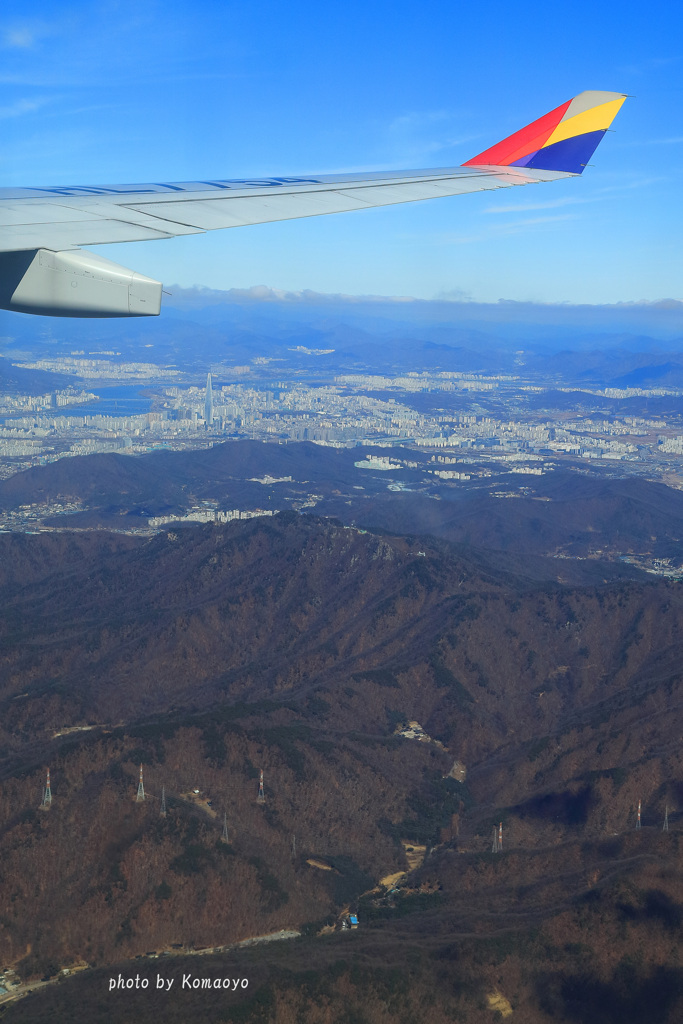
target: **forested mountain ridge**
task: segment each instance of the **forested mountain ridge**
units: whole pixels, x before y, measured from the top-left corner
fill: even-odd
[[[594,984],[620,984],[614,972],[647,933],[652,944],[637,977],[676,959],[665,939],[682,902],[677,864],[683,779],[678,728],[683,594],[678,583],[659,579],[574,587],[535,582],[510,570],[492,570],[485,553],[430,538],[366,532],[318,517],[286,513],[246,522],[190,527],[143,539],[97,532],[2,536],[0,641],[2,776],[0,787],[0,957],[30,977],[80,959],[100,966],[171,945],[220,946],[259,933],[335,920],[345,905],[360,906],[365,933],[353,938],[385,964],[394,942],[400,963],[411,944],[428,957],[414,984],[422,992],[446,947],[463,941],[454,979],[480,965],[474,990],[513,984],[534,1023],[565,999],[537,947],[538,978],[513,943],[495,968],[462,934],[492,936],[533,925],[550,941],[591,947]],[[433,851],[393,899],[363,895],[385,874],[408,869],[404,843],[423,844]],[[439,995],[433,1017],[457,1005],[470,1017],[469,995],[456,987]],[[300,1005],[289,981],[280,979],[272,998],[279,1007]],[[559,952],[557,974],[577,978],[576,954]],[[38,810],[46,767],[52,774],[52,809]],[[504,854],[490,854],[492,826],[504,821]],[[380,981],[371,973],[361,987],[373,1007]],[[143,763],[147,800],[135,804],[139,764]],[[423,727],[423,741],[397,734],[412,721]],[[265,805],[256,803],[259,769],[265,773]],[[637,800],[642,800],[644,829],[634,832]],[[660,826],[668,804],[672,832],[663,839]],[[7,1013],[17,1021],[32,999]],[[231,842],[220,842],[225,813]],[[169,808],[159,816],[162,786]]]

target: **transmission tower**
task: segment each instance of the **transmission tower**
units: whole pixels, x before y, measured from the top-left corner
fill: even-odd
[[[166,787],[162,786],[162,791],[160,811],[160,816],[166,816],[167,812],[165,794],[165,788]]]
[[[666,805],[665,810],[665,814],[663,826],[663,831],[668,833],[669,829],[668,810],[668,805]]]
[[[264,776],[263,769],[261,769],[260,772],[259,788],[257,801],[260,803],[265,803],[264,786]]]
[[[43,798],[41,808],[46,809],[50,809],[52,800],[50,777],[50,771],[48,767],[47,771],[46,784],[43,793]]]
[[[227,821],[227,812],[224,812],[224,818],[222,836],[221,838],[224,843],[229,844],[229,837]]]
[[[637,815],[637,819],[635,828],[637,830],[641,829],[641,802],[640,798],[638,802]]]
[[[137,793],[136,802],[141,802],[145,801],[145,795],[143,779],[143,767],[141,763],[139,774],[139,783]]]

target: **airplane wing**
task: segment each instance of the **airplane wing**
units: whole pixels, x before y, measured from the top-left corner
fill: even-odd
[[[377,174],[342,175],[130,185],[20,190],[0,189],[0,252],[46,248],[54,250],[74,249],[84,245],[157,239],[204,232],[215,229],[335,213],[524,184],[569,176],[565,173],[498,167],[460,167],[426,171],[406,171]]]
[[[86,245],[166,238],[223,228],[327,214],[541,182],[580,174],[626,98],[623,94],[592,91],[581,94],[461,166],[426,170],[125,185],[0,189],[0,308],[53,315],[82,316],[146,315],[159,313],[162,285],[81,250]]]

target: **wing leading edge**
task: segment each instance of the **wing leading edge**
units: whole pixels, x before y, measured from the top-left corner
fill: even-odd
[[[158,312],[158,302],[151,301],[148,309],[136,309],[108,311],[66,311],[75,296],[60,282],[69,300],[64,308],[50,295],[43,304],[40,296],[46,281],[54,286],[57,267],[78,266],[87,277],[87,260],[34,260],[26,271],[26,254],[44,251],[60,254],[89,245],[165,238],[251,224],[329,214],[534,183],[579,175],[626,98],[622,93],[585,92],[458,167],[410,171],[128,185],[0,189],[0,254],[0,278],[0,306],[30,312],[46,312],[58,315],[141,315]],[[21,276],[17,281],[18,295],[11,275],[19,273],[16,266],[34,277],[30,288]],[[105,262],[100,257],[95,272],[101,276]]]

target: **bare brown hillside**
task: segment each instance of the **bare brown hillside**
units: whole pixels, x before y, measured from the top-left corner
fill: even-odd
[[[370,1021],[399,1019],[395,997],[417,1015],[420,999],[433,998],[430,1019],[494,1020],[487,996],[498,991],[530,1021],[591,1020],[581,991],[593,992],[595,1006],[654,1005],[648,994],[660,976],[660,1021],[674,1021],[680,1002],[680,840],[683,769],[680,750],[682,592],[678,583],[623,581],[599,587],[535,584],[508,571],[495,573],[478,554],[439,541],[361,532],[332,521],[286,513],[269,519],[193,528],[144,539],[98,534],[3,537],[0,632],[0,965],[13,964],[24,977],[47,977],[79,959],[102,968],[154,950],[217,947],[283,928],[311,933],[288,952],[265,953],[257,972],[266,1003],[241,1006],[244,1020],[333,1020],[322,1008],[350,1003]],[[95,972],[54,986],[6,1011],[7,1020],[24,1020],[28,1007],[55,1006],[71,986],[93,1000]],[[393,892],[372,891],[382,876],[408,870],[405,843],[425,844],[429,855]],[[358,909],[363,927],[351,935],[315,936],[347,907]],[[53,802],[49,812],[39,808],[46,767],[51,769]],[[397,964],[414,979],[409,992],[383,974]],[[504,853],[490,853],[493,824],[503,821]],[[327,990],[309,973],[339,964]],[[143,765],[147,800],[135,803],[139,765]],[[264,768],[266,803],[256,803],[259,769]],[[225,813],[230,842],[220,841]],[[667,806],[671,831],[660,831]],[[639,799],[643,828],[634,830]],[[168,814],[160,815],[163,786]]]

